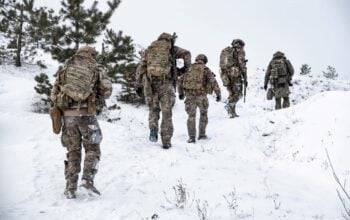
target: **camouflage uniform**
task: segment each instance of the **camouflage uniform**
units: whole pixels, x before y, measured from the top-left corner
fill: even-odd
[[[245,56],[244,45],[245,45],[243,41],[239,39],[235,39],[232,43],[233,55],[232,53],[233,59],[233,63],[228,67],[221,67],[221,77],[224,85],[227,89],[229,93],[228,103],[225,107],[227,110],[231,118],[238,117],[236,110],[236,106],[237,102],[241,99],[243,95],[242,90],[243,92],[243,85],[247,87],[247,72]]]
[[[290,62],[285,56],[282,52],[278,51],[273,56],[273,58],[269,64],[266,71],[264,84],[264,88],[266,91],[269,80],[271,85],[271,86],[275,100],[275,109],[277,110],[282,108],[280,107],[286,108],[290,106],[289,95],[290,93],[289,86],[293,85],[291,83],[291,82],[294,71],[293,67]],[[282,75],[276,70],[276,74],[274,76],[273,71],[274,62],[279,61],[280,59],[284,67],[281,69],[284,69]],[[283,104],[282,106],[281,102],[283,98]]]
[[[188,143],[195,143],[196,131],[196,111],[198,106],[200,113],[199,126],[199,130],[198,139],[202,139],[206,138],[206,127],[208,123],[208,110],[209,104],[207,96],[208,92],[210,94],[214,91],[217,97],[216,101],[220,101],[221,97],[221,92],[215,77],[214,73],[207,67],[204,65],[207,63],[207,59],[205,55],[200,54],[196,58],[196,64],[201,64],[204,66],[202,76],[203,78],[201,88],[197,89],[188,89],[184,88],[184,79],[186,74],[190,74],[190,72],[186,73],[179,78],[178,85],[179,98],[182,99],[186,96],[185,105],[185,109],[188,115],[187,126],[189,138]]]
[[[100,148],[100,144],[102,140],[102,133],[95,115],[102,106],[99,106],[103,101],[111,95],[112,90],[111,81],[97,64],[93,67],[96,74],[93,80],[93,92],[89,95],[88,99],[80,103],[67,96],[62,91],[62,87],[64,84],[65,70],[69,64],[66,64],[64,68],[58,71],[56,80],[51,93],[51,99],[56,107],[57,105],[63,112],[63,122],[61,141],[62,145],[67,149],[67,160],[64,161],[65,167],[66,188],[65,195],[69,198],[75,198],[75,191],[77,190],[78,176],[81,169],[81,149],[83,144],[85,155],[82,179],[82,186],[89,189],[98,194],[99,194],[98,190],[94,187],[93,183],[94,177],[97,172],[101,153]],[[95,50],[90,47],[81,47],[74,56],[78,57],[73,62],[80,63],[79,59],[84,59],[84,56],[89,56],[94,57]],[[60,104],[60,97],[64,96],[67,97],[65,105]]]
[[[161,133],[160,131],[163,147],[166,149],[171,147],[171,138],[173,134],[172,112],[172,108],[175,103],[175,93],[173,84],[174,80],[172,78],[170,69],[165,75],[161,76],[156,76],[152,73],[147,71],[148,56],[149,48],[145,52],[145,54],[141,61],[141,65],[138,71],[137,80],[138,88],[141,88],[142,84],[146,100],[149,106],[149,116],[150,140],[153,141],[157,141],[158,137],[158,123],[160,116],[160,112],[162,112]],[[189,51],[176,46],[174,46],[175,59],[184,59],[184,67],[185,69],[189,67],[191,63],[191,55]],[[167,33],[164,33],[159,36],[157,41],[166,41],[170,43],[171,35]],[[169,53],[170,56],[170,50]]]

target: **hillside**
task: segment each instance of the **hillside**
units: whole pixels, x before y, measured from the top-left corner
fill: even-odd
[[[33,88],[35,84],[33,76],[42,70],[29,66],[19,69],[1,65],[0,82],[0,191],[0,219],[121,219],[125,220],[168,219],[199,219],[198,210],[205,211],[207,219],[257,219],[261,220],[280,219],[341,219],[342,207],[336,193],[337,187],[326,159],[325,148],[329,151],[334,166],[341,180],[350,180],[350,163],[348,159],[350,142],[350,119],[348,113],[350,102],[350,83],[346,81],[334,81],[315,76],[311,77],[296,76],[294,82],[291,108],[272,112],[273,102],[265,101],[265,91],[261,89],[263,78],[263,72],[252,73],[249,78],[249,86],[246,104],[239,102],[238,113],[242,117],[235,119],[229,119],[225,111],[223,102],[215,103],[215,97],[210,97],[209,120],[207,132],[210,139],[187,145],[186,115],[183,102],[177,99],[174,109],[174,122],[175,132],[172,140],[173,148],[166,151],[162,149],[160,143],[148,142],[147,107],[135,107],[117,102],[121,108],[108,113],[109,118],[121,118],[113,123],[108,123],[102,118],[99,122],[103,132],[102,155],[99,171],[96,177],[96,186],[103,195],[99,197],[91,197],[78,190],[77,199],[68,201],[63,195],[65,184],[63,172],[63,163],[66,151],[60,144],[60,137],[51,133],[51,123],[48,115],[33,113],[31,104],[38,99]],[[180,186],[185,187],[186,200],[182,202],[175,199],[174,190]],[[55,67],[49,65],[49,70],[43,70],[52,75]],[[115,97],[108,101],[108,105],[116,104]],[[227,98],[227,92],[223,90],[223,97]],[[114,93],[119,89],[116,85]]]

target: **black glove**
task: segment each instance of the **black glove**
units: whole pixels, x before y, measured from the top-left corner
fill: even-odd
[[[267,85],[263,85],[265,86],[263,87],[266,92],[267,89]]]
[[[140,97],[142,97],[143,92],[142,87],[137,87],[136,90],[136,94]]]
[[[219,94],[216,98],[216,100],[218,103],[221,99],[221,96]]]
[[[180,94],[179,97],[180,100],[183,100],[184,99],[184,95],[182,94]]]
[[[248,81],[246,80],[244,81],[245,87],[248,87]]]
[[[293,86],[293,85],[289,80],[288,84],[289,86]]]
[[[187,69],[185,66],[181,68],[176,68],[177,70],[177,72],[179,76],[185,73]]]

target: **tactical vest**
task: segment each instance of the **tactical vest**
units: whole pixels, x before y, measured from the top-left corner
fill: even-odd
[[[188,72],[185,73],[184,78],[183,85],[185,89],[192,90],[198,90],[203,88],[204,80],[204,64],[192,64],[189,69]]]
[[[273,59],[271,62],[271,72],[270,79],[271,77],[271,82],[279,84],[282,84],[287,83],[288,76],[287,67],[283,58],[279,58],[281,59]]]
[[[220,68],[223,69],[229,69],[234,66],[234,59],[233,52],[233,48],[229,46],[229,47],[224,48],[221,52],[220,57]]]
[[[148,47],[147,52],[147,71],[148,75],[159,76],[163,76],[169,73],[171,68],[170,55],[170,48],[171,46],[169,42],[162,40],[160,41],[155,41]]]

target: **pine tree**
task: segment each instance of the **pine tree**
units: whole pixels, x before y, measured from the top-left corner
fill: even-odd
[[[25,0],[21,1],[13,0],[3,0],[0,2],[1,10],[1,14],[3,18],[0,24],[0,31],[6,31],[6,37],[10,39],[10,44],[9,42],[8,48],[15,49],[16,53],[15,54],[15,65],[19,67],[21,66],[21,57],[22,49],[25,43],[26,34],[25,29],[26,26],[29,21],[30,14],[32,13],[34,2],[34,0]]]
[[[74,54],[81,44],[92,44],[96,42],[96,38],[105,30],[110,19],[115,10],[120,4],[120,0],[113,0],[107,2],[109,9],[104,13],[98,10],[97,7],[98,2],[94,1],[90,8],[87,9],[83,6],[84,0],[62,0],[61,3],[62,7],[60,11],[60,16],[62,19],[59,25],[54,26],[52,31],[53,35],[51,40],[53,45],[50,49],[53,58],[58,60],[60,62],[65,62],[68,58]]]
[[[37,93],[42,96],[41,101],[45,102],[44,103],[44,107],[41,107],[41,109],[48,109],[50,102],[51,104],[50,96],[52,85],[49,80],[48,76],[44,73],[40,73],[40,74],[34,77],[34,78],[37,83],[37,84],[34,88]]]
[[[330,66],[328,66],[327,69],[326,73],[325,71],[322,71],[324,76],[325,77],[329,79],[336,79],[338,76],[338,74],[334,67]]]
[[[135,50],[131,36],[123,36],[122,30],[117,33],[113,30],[110,29],[106,31],[101,57],[99,55],[99,61],[107,67],[107,72],[108,76],[112,78],[113,82],[118,83],[122,85],[122,90],[117,99],[124,102],[129,103],[144,103],[143,98],[139,98],[136,93],[135,81],[136,79],[136,69]]]
[[[308,75],[311,71],[311,67],[307,64],[303,64],[301,67],[301,70],[300,75]]]
[[[48,45],[50,39],[52,34],[52,27],[58,24],[59,18],[59,17],[54,14],[54,10],[53,9],[49,9],[46,7],[39,7],[41,8],[35,10],[31,13],[29,21],[29,25],[26,29],[30,37],[30,42],[34,44],[35,48],[39,48],[39,47],[43,48]]]

